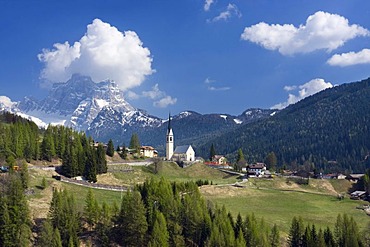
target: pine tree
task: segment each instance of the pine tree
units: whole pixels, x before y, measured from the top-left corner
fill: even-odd
[[[280,245],[280,234],[276,224],[275,223],[271,230],[270,239],[270,241],[271,247],[279,247]]]
[[[290,247],[300,247],[302,242],[303,230],[303,225],[302,220],[301,218],[297,219],[296,217],[293,217],[290,230],[289,232],[288,241]]]
[[[6,199],[1,196],[4,196],[0,194],[0,242],[0,246],[7,247],[13,246],[13,241],[14,235],[13,237],[11,226],[12,228],[12,223],[9,214],[8,206],[5,200]]]
[[[96,159],[96,170],[97,174],[107,173],[107,163],[104,148],[102,144],[100,143],[99,143],[97,148],[96,155],[97,156]]]
[[[47,246],[49,246],[53,241],[54,235],[54,231],[51,223],[48,219],[44,221],[42,225],[38,240],[38,246],[42,247]]]
[[[123,197],[120,212],[116,220],[117,228],[116,226],[117,233],[116,238],[118,242],[126,246],[142,246],[144,243],[144,237],[147,231],[148,227],[145,215],[145,208],[139,192],[135,191],[132,192],[128,191]]]
[[[168,233],[166,220],[163,214],[157,210],[155,210],[154,215],[155,215],[155,219],[153,228],[151,233],[150,240],[148,246],[155,247],[165,247],[169,246],[169,233]]]
[[[209,159],[211,162],[216,154],[215,148],[213,142],[210,149],[210,154]]]
[[[139,138],[137,134],[138,133],[133,133],[131,137],[130,142],[129,148],[131,149],[135,149],[136,151],[136,153],[140,153],[140,148],[141,146]]]
[[[276,169],[277,159],[277,158],[274,152],[271,152],[266,156],[265,161],[266,165],[268,169],[274,171]]]
[[[53,247],[63,247],[62,244],[62,242],[60,232],[58,228],[55,228],[54,233],[52,244]]]
[[[85,200],[84,214],[86,221],[89,226],[90,230],[93,229],[94,225],[97,223],[98,213],[99,208],[96,208],[97,202],[93,193],[91,189],[89,189]]]
[[[107,148],[106,154],[111,157],[113,157],[114,153],[114,145],[112,139],[110,139],[108,143]]]

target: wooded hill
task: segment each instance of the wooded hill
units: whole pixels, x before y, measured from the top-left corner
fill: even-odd
[[[273,116],[241,127],[219,137],[196,149],[196,151],[201,155],[207,158],[212,142],[215,146],[217,153],[228,154],[231,158],[235,156],[236,151],[241,147],[248,162],[263,161],[268,153],[275,152],[280,166],[286,165],[294,169],[300,164],[318,168],[324,171],[333,171],[364,172],[370,165],[369,151],[370,147],[370,78],[359,82],[340,85],[320,92],[284,109]]]

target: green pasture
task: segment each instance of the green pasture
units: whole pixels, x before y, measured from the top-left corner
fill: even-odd
[[[354,218],[361,230],[365,229],[370,221],[370,217],[366,215],[363,210],[356,209],[356,207],[364,202],[350,200],[349,198],[339,201],[336,196],[297,191],[285,191],[269,189],[255,188],[238,188],[238,192],[232,196],[226,191],[222,194],[222,190],[217,193],[212,195],[207,193],[204,195],[206,199],[218,205],[223,205],[236,217],[239,211],[241,215],[253,214],[258,218],[264,218],[267,223],[271,225],[276,224],[284,234],[288,233],[293,216],[302,217],[305,223],[315,224],[318,227],[323,228],[327,226],[333,228],[338,214],[346,214]]]

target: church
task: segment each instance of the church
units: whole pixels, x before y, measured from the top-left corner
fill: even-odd
[[[178,162],[188,162],[195,161],[195,152],[191,145],[189,145],[177,146],[175,150],[174,149],[174,136],[173,131],[171,125],[171,116],[169,115],[168,125],[166,137],[166,160]]]

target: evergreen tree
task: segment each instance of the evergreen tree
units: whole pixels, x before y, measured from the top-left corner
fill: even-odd
[[[97,159],[96,157],[97,169],[97,174],[107,173],[107,163],[104,148],[102,144],[100,143],[99,142],[96,153]]]
[[[148,226],[145,215],[145,208],[143,203],[139,192],[135,191],[132,192],[128,191],[123,197],[120,212],[116,220],[116,238],[118,242],[126,246],[140,246],[144,245],[144,238],[148,228]]]
[[[113,157],[114,153],[114,145],[112,139],[110,139],[108,143],[107,148],[106,154],[111,157]]]
[[[151,233],[150,240],[148,246],[153,247],[168,247],[169,245],[169,234],[167,228],[166,220],[163,214],[155,209],[154,215],[155,215],[154,225]]]
[[[97,202],[93,193],[91,189],[89,189],[85,200],[84,214],[85,218],[90,230],[92,229],[97,222],[98,216],[98,208],[96,208],[97,204]]]
[[[41,231],[39,234],[38,242],[38,246],[42,247],[51,245],[49,244],[52,243],[53,243],[54,233],[54,231],[51,223],[49,220],[45,220],[42,225],[41,230]]]
[[[58,228],[55,228],[54,233],[53,241],[52,242],[52,246],[55,247],[63,247],[61,237],[60,232]]]
[[[277,158],[274,152],[270,152],[266,157],[265,159],[265,163],[268,169],[274,171],[275,171],[277,162]]]
[[[293,217],[290,230],[289,232],[288,241],[290,247],[300,247],[302,243],[303,229],[303,225],[302,220],[301,218],[297,219],[296,217]]]
[[[99,219],[96,227],[99,241],[101,245],[102,246],[106,247],[110,246],[110,241],[109,237],[111,229],[111,214],[108,205],[104,202],[103,201],[102,205]]]
[[[133,133],[131,137],[130,142],[129,148],[131,149],[135,149],[136,151],[136,153],[140,153],[140,148],[141,146],[139,138],[137,134],[138,133]]]
[[[6,199],[1,196],[4,196],[0,194],[0,246],[7,247],[13,246],[13,239],[14,237],[12,233],[12,223],[9,214],[8,206],[5,200]]]
[[[211,162],[216,154],[215,148],[213,142],[210,149],[210,154],[209,159]]]
[[[270,241],[271,247],[279,247],[280,245],[280,234],[276,224],[275,223],[271,230],[270,239]]]
[[[21,168],[20,173],[20,177],[22,184],[23,189],[27,189],[28,187],[29,182],[28,165],[26,162],[23,162]]]

